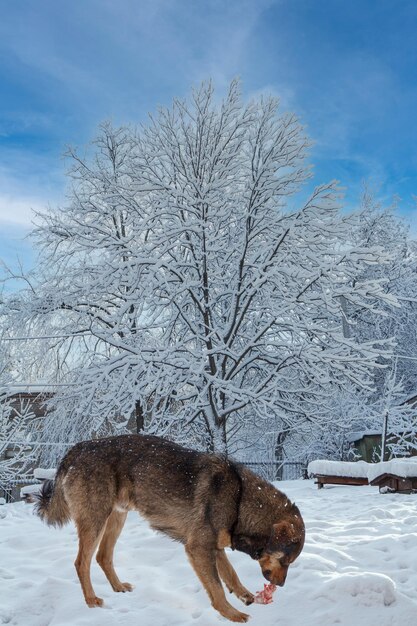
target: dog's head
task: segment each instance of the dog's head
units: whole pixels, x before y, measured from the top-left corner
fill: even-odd
[[[305,529],[303,521],[297,508],[297,512],[290,517],[273,525],[268,543],[260,556],[258,560],[264,576],[268,581],[279,586],[283,586],[285,582],[289,565],[294,562],[301,552],[304,544],[305,536]]]

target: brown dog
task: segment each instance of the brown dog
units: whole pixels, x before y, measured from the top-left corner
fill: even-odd
[[[298,508],[281,492],[243,466],[219,456],[186,449],[166,440],[151,436],[127,435],[83,442],[74,446],[61,461],[54,481],[46,481],[38,498],[37,514],[50,525],[61,526],[73,518],[78,530],[79,550],[75,565],[88,607],[101,606],[103,601],[95,596],[90,577],[91,560],[98,546],[97,560],[115,591],[132,591],[132,585],[120,582],[113,566],[113,551],[129,510],[136,510],[156,529],[183,543],[191,564],[209,596],[213,607],[231,621],[246,622],[249,616],[238,611],[227,601],[220,579],[224,581],[226,587],[248,606],[255,598],[241,583],[223,549],[227,547],[245,552],[258,561],[267,580],[280,586],[284,584],[289,566],[302,551],[305,533],[304,524]]]

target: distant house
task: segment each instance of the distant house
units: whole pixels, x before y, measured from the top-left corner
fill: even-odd
[[[54,395],[50,388],[35,388],[27,387],[23,390],[15,389],[7,396],[8,414],[8,419],[11,422],[15,420],[33,422],[33,427],[35,431],[40,427],[40,423],[42,419],[47,413],[47,401]],[[28,484],[28,479],[19,475],[19,467],[21,467],[21,457],[20,455],[16,468],[16,475],[12,480],[8,480],[7,484],[0,484],[0,497],[4,498],[8,501],[19,499],[19,493],[22,485]],[[9,461],[15,457],[20,447],[13,441],[0,441],[0,463],[3,461]],[[25,424],[24,430],[20,430],[15,431],[14,439],[16,438],[20,441],[27,441],[28,445],[28,450],[30,450],[30,442],[32,438],[30,432],[26,432],[27,424]]]
[[[367,430],[368,431],[353,432],[348,435],[347,438],[354,452],[358,455],[359,459],[370,463],[380,459],[381,451],[381,444],[382,436],[381,431],[377,431]]]
[[[378,430],[366,430],[357,432],[353,432],[348,436],[348,440],[351,445],[352,449],[356,452],[360,459],[369,462],[379,461],[381,457],[382,433],[382,429]],[[409,405],[417,410],[417,395],[412,395],[401,404],[404,405]],[[390,444],[397,443],[399,437],[389,432],[389,426],[388,424],[387,443]],[[417,456],[417,450],[411,445],[407,452],[407,456]],[[410,441],[411,434],[407,436],[406,441]]]
[[[53,397],[53,393],[50,388],[35,388],[27,387],[22,391],[16,389],[12,391],[11,395],[8,396],[8,400],[16,416],[21,411],[21,407],[26,403],[29,405],[31,413],[33,413],[35,418],[46,416],[46,402]]]
[[[26,387],[25,390],[12,389],[11,394],[7,396],[6,401],[10,408],[9,420],[13,420],[23,416],[29,416],[35,421],[46,416],[47,412],[47,401],[53,397],[53,391],[49,388],[37,388]],[[12,451],[13,445],[7,448],[9,458],[13,456]]]
[[[402,404],[408,404],[417,408],[417,395],[414,394],[404,401]]]

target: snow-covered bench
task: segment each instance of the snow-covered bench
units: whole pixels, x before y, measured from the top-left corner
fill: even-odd
[[[316,460],[309,463],[308,468],[308,475],[315,478],[318,489],[322,488],[326,484],[353,485],[368,485],[368,469],[371,464],[364,461],[349,462],[322,460]]]
[[[349,462],[318,460],[310,462],[308,466],[308,475],[314,477],[319,489],[326,484],[355,485],[367,485],[378,486],[381,493],[397,492],[410,493],[417,493],[417,457],[393,459],[385,462],[369,463],[363,461]]]
[[[26,502],[29,503],[33,502],[32,501],[32,494],[36,494],[39,493],[41,487],[41,483],[36,483],[34,484],[26,485],[21,488],[20,491],[20,498]]]
[[[56,468],[35,468],[34,471],[34,478],[43,481],[50,479],[54,479],[56,474]]]
[[[380,493],[391,493],[395,492],[410,493],[417,493],[417,457],[394,459],[389,461],[371,464],[368,471],[368,476],[369,484],[379,487]]]
[[[27,485],[21,488],[20,492],[20,496],[25,502],[29,503],[33,502],[32,495],[39,492],[44,481],[55,478],[56,470],[55,468],[44,469],[46,468],[36,468],[33,473],[35,479],[41,482],[36,483]]]

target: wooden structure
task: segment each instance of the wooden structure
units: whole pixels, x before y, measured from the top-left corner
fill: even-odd
[[[346,461],[320,460],[318,459],[310,462],[307,469],[308,475],[314,478],[319,489],[328,484],[339,485],[350,485],[355,486],[368,485],[368,476],[369,464],[363,461],[356,461],[352,462]]]
[[[367,477],[359,477],[339,476],[333,475],[315,474],[314,476],[316,480],[315,482],[320,490],[325,484],[346,485],[351,485],[355,486],[368,485],[368,481]]]
[[[28,503],[34,503],[33,494],[39,493],[43,483],[47,480],[54,480],[56,473],[56,468],[51,469],[39,468],[35,468],[33,473],[35,477],[31,480],[26,482],[25,486],[21,487],[20,494],[21,499]]]
[[[408,494],[413,493],[417,493],[417,476],[403,477],[390,473],[384,473],[369,481],[371,485],[379,487],[379,493],[394,493],[398,492]]]
[[[7,419],[12,420],[19,420],[23,416],[29,416],[32,424],[34,432],[40,428],[42,419],[46,416],[47,410],[46,402],[53,397],[53,391],[49,388],[31,388],[29,385],[25,390],[11,389],[8,395],[2,397],[1,402],[6,402],[9,408],[8,412]],[[16,465],[14,479],[6,482],[0,485],[0,497],[2,497],[8,502],[17,501],[19,498],[20,490],[23,486],[28,484],[28,467],[22,476],[22,462]],[[3,461],[11,460],[15,457],[18,446],[12,443],[1,446],[0,455],[0,463]],[[26,433],[19,432],[18,439],[27,438],[27,448],[29,449],[31,445],[31,440]]]
[[[366,430],[358,432],[353,432],[347,435],[349,443],[360,459],[373,464],[376,460],[387,460],[388,453],[385,451],[383,459],[381,452],[383,435],[382,437],[382,430]],[[407,435],[407,432],[394,433],[390,432],[389,412],[385,417],[388,419],[388,426],[386,443],[391,444],[397,444],[400,438],[404,441],[404,437],[410,444],[406,451],[406,456],[417,456],[416,441],[416,437],[412,432]],[[417,395],[413,395],[402,402],[400,406],[404,406],[408,405],[417,411]]]
[[[363,460],[369,463],[375,462],[375,459],[381,459],[381,438],[382,436],[380,431],[365,431],[361,432],[351,433],[348,437],[349,442],[357,455],[359,459]]]

